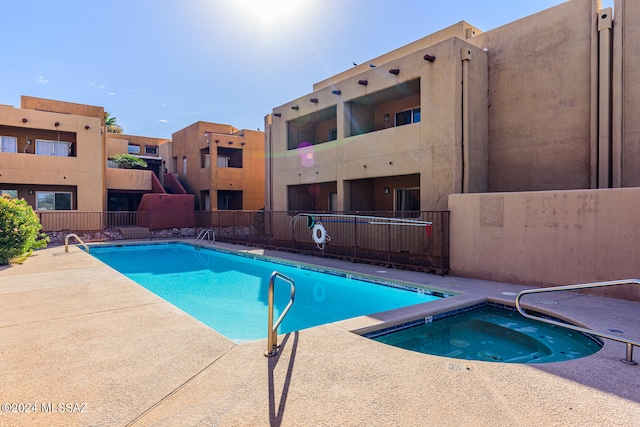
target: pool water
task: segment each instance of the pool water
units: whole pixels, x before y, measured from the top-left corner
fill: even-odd
[[[294,280],[296,289],[295,302],[279,329],[279,333],[285,333],[358,316],[371,314],[439,299],[443,296],[395,287],[390,283],[385,286],[338,273],[328,274],[311,270],[300,265],[275,263],[256,257],[241,256],[205,248],[199,249],[190,245],[175,243],[171,244],[125,245],[103,247],[92,246],[90,254],[237,343],[267,338],[268,322],[267,300],[270,275],[276,270]],[[290,300],[290,285],[277,279],[275,286],[274,320],[278,317]]]
[[[372,338],[380,342],[413,351],[460,359],[510,363],[544,363],[571,360],[594,354],[603,347],[596,340],[578,332],[526,318],[515,311],[487,306],[421,325],[411,327],[384,335]]]

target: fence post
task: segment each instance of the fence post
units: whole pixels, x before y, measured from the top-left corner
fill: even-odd
[[[353,262],[356,262],[357,260],[357,218],[355,218],[353,219],[354,223],[354,231],[353,254]]]

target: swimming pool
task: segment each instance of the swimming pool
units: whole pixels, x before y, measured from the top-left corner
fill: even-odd
[[[437,320],[387,333],[372,333],[365,336],[380,342],[409,350],[430,354],[460,359],[510,363],[548,363],[576,359],[593,354],[602,348],[602,344],[594,338],[572,330],[525,318],[516,311],[488,305]]]
[[[255,255],[238,255],[208,248],[199,248],[186,244],[173,242],[156,244],[91,246],[90,254],[237,343],[267,338],[267,305],[269,278],[274,270],[294,279],[296,287],[295,303],[279,328],[279,333],[285,333],[323,324],[441,299],[447,294],[394,282],[389,282],[327,269],[319,269],[304,265],[279,262]],[[289,301],[290,293],[289,287],[276,282],[274,312],[276,319]]]

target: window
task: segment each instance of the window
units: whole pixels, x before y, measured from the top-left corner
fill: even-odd
[[[396,189],[396,197],[395,210],[396,212],[415,211],[420,211],[420,188],[407,188],[405,189]]]
[[[210,167],[211,162],[210,161],[210,149],[211,148],[207,147],[200,150],[201,162],[201,168],[206,168]]]
[[[218,155],[217,158],[217,166],[222,168],[226,168],[230,166],[229,165],[230,157],[228,156]]]
[[[16,190],[0,189],[0,197],[7,197],[13,199],[17,199],[18,197],[18,191]]]
[[[410,109],[395,113],[395,126],[400,126],[408,124],[420,122],[421,117],[420,114],[420,107]]]
[[[328,138],[328,142],[329,141],[337,140],[337,129],[335,128],[329,130]]]
[[[141,150],[139,145],[130,145],[132,144],[128,145],[128,153],[131,154],[140,154],[140,150]]]
[[[158,147],[154,146],[145,146],[145,154],[148,155],[157,156],[158,154]]]
[[[183,156],[183,175],[185,175],[186,177],[187,171],[187,157],[185,156]]]
[[[72,210],[72,193],[68,192],[36,192],[36,210]]]
[[[67,157],[70,155],[72,143],[63,141],[36,140],[36,154],[41,155],[56,156],[60,156]]]
[[[243,150],[241,149],[230,148],[218,147],[216,152],[217,156],[217,166],[221,168],[243,168]]]
[[[17,151],[17,139],[16,137],[6,136],[0,136],[0,152],[9,152],[16,153]]]

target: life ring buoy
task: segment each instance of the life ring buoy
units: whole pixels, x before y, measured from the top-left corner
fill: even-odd
[[[319,222],[318,222],[313,226],[312,237],[313,239],[316,244],[321,244],[325,243],[327,235],[326,231],[323,225]]]

